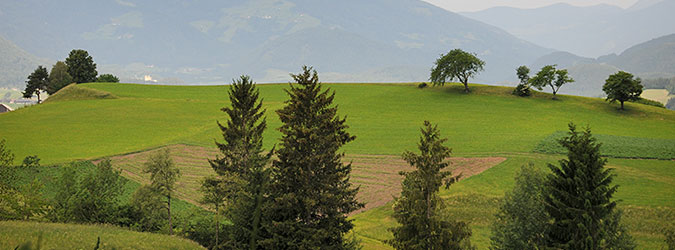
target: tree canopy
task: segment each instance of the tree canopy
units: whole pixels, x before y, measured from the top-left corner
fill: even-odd
[[[103,74],[96,78],[96,82],[102,82],[115,83],[119,83],[119,78],[111,74]]]
[[[38,103],[41,103],[40,95],[43,91],[47,91],[49,84],[49,74],[46,68],[41,66],[37,66],[39,67],[32,73],[28,76],[28,80],[26,82],[26,87],[23,93],[23,98],[32,98],[33,95],[37,95],[38,99]]]
[[[446,158],[450,156],[451,149],[443,145],[448,140],[441,137],[436,125],[432,126],[429,121],[425,121],[418,147],[420,151],[419,155],[408,151],[403,154],[403,159],[416,169],[410,172],[401,172],[405,177],[402,184],[401,196],[395,200],[393,217],[401,225],[390,229],[395,237],[387,242],[397,249],[460,249],[471,248],[469,240],[471,231],[466,223],[452,220],[442,214],[443,200],[437,195],[440,188],[445,182],[446,188],[456,181],[458,177],[452,177],[451,171],[441,171],[449,166]]]
[[[283,108],[277,111],[282,124],[280,131],[282,135],[280,147],[277,151],[278,158],[272,162],[272,182],[269,190],[271,199],[266,210],[265,230],[269,232],[269,238],[263,241],[262,248],[271,249],[345,249],[353,247],[352,242],[344,236],[354,227],[346,215],[364,206],[355,199],[358,190],[349,181],[351,164],[342,164],[343,153],[338,153],[338,149],[356,137],[347,132],[346,120],[337,115],[338,108],[333,105],[335,94],[322,89],[317,72],[305,66],[300,74],[292,75],[294,81],[286,92],[290,97]]]
[[[68,66],[62,61],[57,61],[53,66],[50,72],[49,77],[49,84],[47,89],[47,93],[51,95],[55,93],[64,87],[73,82],[73,78],[68,72]]]
[[[171,213],[171,197],[175,190],[175,184],[180,175],[180,170],[175,165],[172,159],[171,159],[169,150],[165,149],[157,152],[152,155],[144,165],[144,172],[150,174],[151,186],[157,190],[162,195],[167,198],[166,207],[169,221],[169,233],[173,235],[173,229]]]
[[[434,66],[431,71],[430,81],[436,86],[439,85],[443,85],[448,81],[456,79],[465,85],[465,92],[469,92],[468,84],[468,80],[476,75],[484,69],[485,62],[476,57],[476,55],[471,53],[466,52],[460,49],[454,49],[437,59]]]
[[[624,101],[632,101],[639,100],[643,89],[640,78],[636,78],[631,74],[623,71],[619,71],[619,72],[609,76],[606,82],[603,86],[603,90],[607,95],[606,100],[612,103],[618,100],[621,104],[620,110],[624,110]]]
[[[75,49],[70,52],[68,57],[66,58],[65,62],[68,67],[68,72],[73,79],[74,82],[78,83],[95,82],[98,73],[96,70],[96,65],[93,60],[93,59],[86,50],[79,49]]]
[[[565,69],[557,70],[555,65],[546,65],[533,77],[529,79],[529,84],[537,89],[542,90],[546,86],[550,86],[552,90],[553,95],[553,99],[557,99],[556,95],[559,90],[564,84],[574,82],[574,80],[568,75],[568,71]]]

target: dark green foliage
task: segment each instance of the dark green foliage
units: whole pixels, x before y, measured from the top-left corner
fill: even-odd
[[[522,97],[531,96],[531,90],[529,86],[525,84],[518,84],[514,89],[512,93],[514,95],[520,96]]]
[[[621,223],[621,219],[623,215],[623,209],[615,208],[608,217],[604,221],[604,229],[606,233],[604,245],[606,246],[606,249],[619,250],[631,250],[636,248],[637,246],[633,237],[629,234],[627,229],[625,225]]]
[[[552,90],[553,95],[553,99],[557,99],[556,94],[559,90],[564,84],[574,82],[574,80],[568,75],[568,71],[565,69],[560,70],[556,70],[556,65],[546,65],[533,77],[528,80],[529,85],[541,90],[546,86],[550,86]]]
[[[36,70],[28,76],[26,83],[26,87],[23,93],[23,98],[32,98],[33,95],[37,95],[39,104],[41,102],[40,95],[43,91],[47,91],[49,84],[49,74],[47,71],[47,69],[39,65]]]
[[[621,158],[635,158],[662,159],[666,160],[675,159],[675,139],[664,139],[644,138],[609,135],[593,135],[603,145],[600,151],[602,156]],[[560,145],[558,141],[568,133],[562,131],[558,131],[541,140],[532,151],[537,153],[558,154],[563,154],[567,153],[567,149]]]
[[[279,129],[282,135],[280,148],[277,152],[278,159],[272,163],[272,182],[269,189],[271,201],[266,203],[264,229],[269,235],[261,243],[262,248],[271,249],[345,249],[354,245],[345,236],[354,226],[346,215],[364,206],[355,199],[358,189],[351,186],[349,179],[352,164],[343,164],[341,160],[344,154],[337,152],[343,145],[355,139],[346,129],[345,119],[338,116],[337,107],[333,105],[335,94],[321,88],[317,73],[310,68],[303,66],[303,73],[292,75],[294,82],[286,92],[290,97],[285,106],[276,112],[284,125]]]
[[[671,228],[664,230],[665,241],[667,248],[665,249],[670,250],[675,250],[675,230],[674,230]]]
[[[418,85],[418,88],[426,88],[428,86],[427,83],[423,83],[425,82],[421,83]]]
[[[498,212],[492,225],[491,249],[543,249],[546,245],[546,231],[548,226],[549,218],[544,206],[542,192],[544,187],[545,175],[542,171],[530,164],[528,165],[523,165],[515,178],[515,185],[512,191],[506,193]]]
[[[96,82],[104,82],[115,83],[119,83],[119,78],[111,74],[103,74],[96,78]]]
[[[229,249],[223,243],[216,245],[215,242],[215,238],[225,239],[232,234],[229,230],[232,229],[232,225],[224,221],[216,218],[217,216],[204,210],[195,208],[184,211],[176,214],[175,224],[181,236],[192,240],[209,249]],[[216,232],[219,232],[216,237]]]
[[[57,61],[53,66],[50,72],[49,77],[49,84],[47,90],[48,94],[52,95],[59,90],[73,82],[73,78],[68,72],[68,67],[65,63],[61,61]]]
[[[0,142],[0,168],[4,167],[8,167],[13,165],[14,157],[15,157],[13,153],[7,148],[5,139],[1,139]]]
[[[163,211],[165,207],[163,196],[158,190],[149,185],[144,185],[135,191],[132,196],[129,204],[131,209],[129,218],[131,223],[131,228],[141,231],[152,232],[158,232],[165,226],[168,219],[167,214]]]
[[[631,102],[643,104],[657,107],[664,108],[665,108],[665,105],[660,102],[652,100],[639,97],[635,100],[629,102]]]
[[[223,135],[224,143],[215,142],[223,155],[209,161],[212,167],[220,176],[205,179],[202,186],[205,196],[203,202],[213,205],[218,215],[220,204],[227,203],[226,213],[233,226],[228,230],[230,234],[224,243],[228,248],[239,249],[256,249],[261,235],[260,230],[263,211],[263,200],[270,177],[269,170],[266,166],[272,154],[264,154],[262,146],[263,140],[263,133],[266,128],[265,111],[262,107],[262,101],[259,97],[259,92],[249,76],[242,76],[230,85],[229,96],[231,106],[220,109],[228,115],[228,119],[225,125],[218,123]],[[222,244],[216,240],[216,244]],[[216,235],[220,234],[218,229]]]
[[[446,81],[451,81],[455,78],[465,85],[465,92],[469,93],[468,80],[476,75],[484,69],[485,62],[476,57],[476,55],[471,53],[466,52],[460,49],[454,49],[437,59],[434,66],[431,71],[430,81],[436,86],[439,85],[443,86]]]
[[[175,189],[175,185],[176,181],[180,175],[180,171],[175,165],[170,157],[170,153],[168,149],[161,150],[152,155],[144,165],[144,172],[150,174],[151,187],[163,196],[166,197],[166,206],[163,207],[167,210],[168,224],[168,228],[169,234],[173,234],[173,229],[171,213],[171,197]]]
[[[519,67],[518,67],[516,71],[517,76],[520,81],[520,84],[525,85],[527,85],[529,82],[530,77],[529,76],[530,70],[527,66],[523,65]]]
[[[443,201],[438,195],[439,188],[445,183],[446,189],[459,178],[453,177],[450,171],[441,171],[449,165],[445,159],[450,156],[451,149],[443,145],[448,139],[441,138],[437,126],[432,126],[430,122],[425,121],[418,147],[420,151],[419,155],[408,151],[403,154],[403,158],[412,166],[417,169],[410,172],[401,172],[405,177],[402,184],[401,196],[395,200],[393,217],[401,225],[391,229],[395,238],[386,242],[397,249],[462,249],[471,248],[469,239],[471,231],[467,224],[444,217],[441,212]]]
[[[603,90],[607,95],[606,100],[612,103],[618,100],[621,104],[620,110],[624,110],[624,101],[632,101],[639,100],[641,95],[643,86],[642,87],[640,78],[633,79],[635,77],[631,74],[620,70],[617,74],[610,75],[603,86]]]
[[[109,159],[104,159],[92,170],[89,171],[80,178],[73,167],[64,167],[58,182],[59,189],[57,191],[53,205],[54,208],[50,216],[54,221],[71,222],[96,223],[115,223],[117,219],[117,215],[121,196],[124,191],[124,186],[128,180],[120,176],[120,171],[114,170]]]
[[[21,166],[24,167],[39,167],[40,165],[39,160],[40,162],[40,160],[37,155],[33,155],[31,156],[26,156],[23,161]]]
[[[605,169],[606,159],[600,158],[600,146],[592,136],[589,128],[582,132],[577,132],[575,125],[569,124],[570,133],[558,142],[568,150],[567,158],[559,161],[559,167],[549,164],[552,174],[547,175],[546,186],[544,193],[544,202],[546,206],[546,210],[553,220],[547,232],[550,247],[566,249],[595,249],[623,247],[628,246],[611,246],[612,238],[617,232],[610,231],[617,229],[606,225],[608,220],[612,220],[612,215],[615,211],[616,202],[611,200],[613,195],[617,191],[617,186],[610,186],[615,175],[611,173],[611,169]]]
[[[68,58],[66,58],[65,62],[68,67],[68,72],[72,78],[73,82],[80,83],[94,82],[98,73],[96,70],[96,65],[91,57],[86,50],[74,49],[69,54]]]

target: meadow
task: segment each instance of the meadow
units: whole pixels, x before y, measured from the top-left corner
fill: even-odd
[[[455,157],[478,161],[485,159],[502,159],[443,191],[442,195],[447,201],[449,215],[470,222],[473,231],[472,242],[483,250],[489,245],[490,223],[504,193],[512,188],[514,175],[521,165],[531,162],[544,169],[564,157],[559,151],[536,151],[546,141],[545,148],[555,148],[550,145],[572,121],[582,128],[588,126],[601,142],[617,145],[619,153],[626,153],[626,143],[664,145],[661,154],[646,146],[625,155],[608,155],[635,159],[609,158],[609,165],[617,175],[614,183],[619,185],[618,198],[631,233],[636,237],[640,248],[657,248],[663,245],[662,228],[675,219],[675,164],[671,142],[675,140],[675,111],[634,103],[626,103],[626,111],[617,110],[619,104],[609,104],[602,99],[561,95],[558,100],[551,100],[551,95],[537,92],[531,97],[523,98],[510,95],[512,88],[471,84],[472,94],[463,94],[463,87],[456,84],[420,89],[415,83],[404,84],[323,84],[335,92],[339,113],[347,118],[348,131],[358,138],[345,146],[346,160],[354,162],[354,180],[357,185],[363,185],[364,195],[379,205],[351,216],[356,226],[353,231],[367,249],[390,249],[382,241],[392,236],[386,229],[394,225],[389,200],[377,200],[379,193],[396,194],[398,171],[406,169],[399,157],[405,150],[414,150],[419,137],[419,129],[425,119],[437,124]],[[0,115],[0,138],[7,138],[8,146],[16,155],[15,164],[28,155],[38,155],[44,164],[61,164],[73,161],[112,157],[115,166],[122,169],[124,176],[138,183],[148,182],[139,170],[149,150],[170,145],[175,160],[187,174],[179,181],[182,189],[179,197],[194,205],[200,194],[196,191],[199,179],[212,173],[205,161],[216,153],[213,140],[222,140],[216,121],[225,121],[226,117],[219,109],[228,105],[227,86],[159,86],[127,84],[91,83],[74,86],[73,94],[54,95],[46,103]],[[268,123],[264,146],[269,149],[278,142],[280,134],[276,129],[281,125],[274,111],[282,108],[287,97],[284,91],[288,84],[259,84]],[[666,158],[661,160],[644,158]]]

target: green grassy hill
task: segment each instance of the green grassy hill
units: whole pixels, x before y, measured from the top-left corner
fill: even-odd
[[[379,176],[375,172],[397,173],[401,168],[397,164],[390,165],[404,150],[414,150],[419,137],[419,129],[424,119],[437,123],[453,152],[453,156],[471,159],[498,157],[506,160],[487,170],[463,180],[441,194],[448,200],[448,212],[470,222],[475,233],[471,240],[482,250],[489,245],[489,227],[500,198],[513,186],[513,177],[519,166],[531,162],[542,168],[561,159],[563,155],[535,153],[539,152],[556,153],[555,149],[547,150],[551,141],[572,122],[589,127],[608,147],[604,154],[612,156],[609,162],[618,175],[614,182],[620,185],[616,198],[621,199],[620,207],[624,209],[630,232],[637,238],[640,248],[657,248],[662,245],[661,229],[675,219],[675,163],[670,156],[675,150],[675,111],[627,102],[625,111],[619,111],[616,104],[610,104],[601,99],[570,96],[561,96],[554,102],[549,94],[537,93],[527,99],[510,95],[511,88],[471,84],[472,94],[464,94],[460,85],[420,89],[414,84],[324,84],[335,92],[340,114],[346,116],[350,133],[358,137],[344,148],[349,159],[356,159],[359,185]],[[193,183],[210,172],[204,160],[214,149],[214,141],[222,138],[215,122],[227,119],[219,109],[228,104],[226,86],[160,86],[125,84],[91,83],[76,86],[104,96],[115,96],[115,99],[83,99],[70,96],[0,115],[0,138],[6,138],[10,149],[17,155],[16,164],[27,155],[38,155],[44,163],[60,163],[118,155],[114,161],[132,178],[143,158],[126,154],[174,144],[187,144],[211,149],[189,149],[199,154],[190,158],[191,152],[175,152],[184,168],[195,166],[185,185],[184,200],[196,200]],[[368,249],[388,249],[381,241],[389,238],[388,227],[393,226],[391,203],[352,216],[357,226],[354,231]],[[282,107],[287,96],[283,91],[288,84],[266,84],[259,86],[267,113],[268,129],[265,135],[265,147],[269,149],[278,142],[280,122],[274,111]],[[363,155],[386,155],[371,162]],[[662,160],[639,158],[667,158]],[[142,182],[142,176],[137,176],[137,181]],[[640,143],[638,148],[630,143]]]
[[[80,225],[53,223],[25,222],[21,221],[0,221],[0,246],[7,249],[13,249],[18,246],[29,243],[34,247],[39,244],[42,249],[94,249],[97,243],[97,240],[100,236],[100,245],[101,249],[201,249],[206,249],[194,242],[180,237],[159,234],[140,232],[135,232],[112,226],[104,225]]]

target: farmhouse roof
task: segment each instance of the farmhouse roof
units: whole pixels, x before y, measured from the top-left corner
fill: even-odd
[[[14,110],[10,107],[2,103],[0,103],[0,113],[3,113],[12,111]]]

